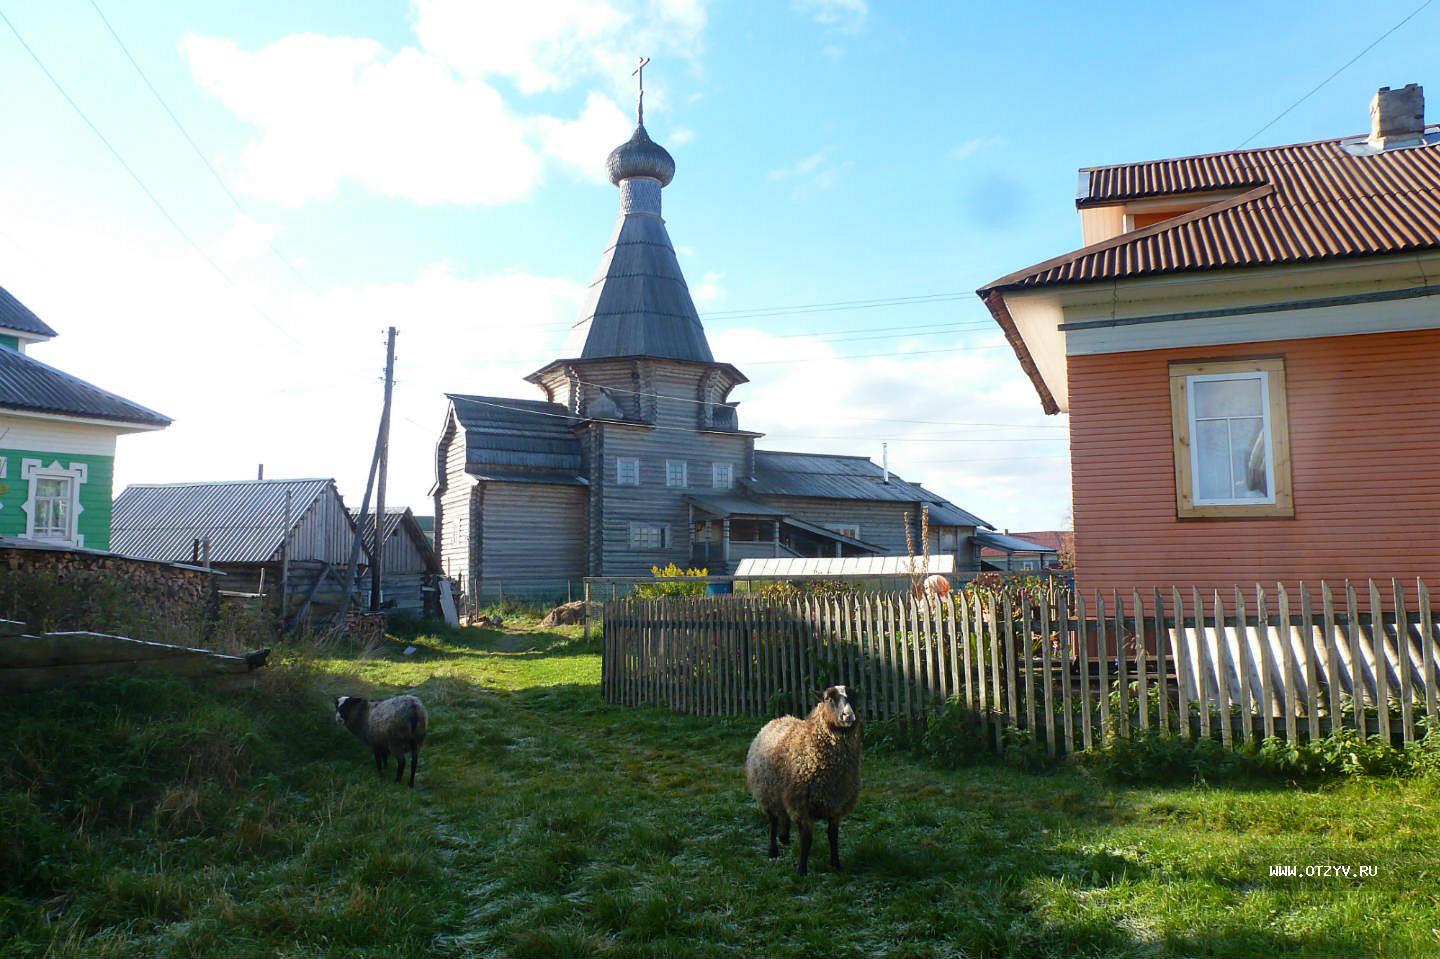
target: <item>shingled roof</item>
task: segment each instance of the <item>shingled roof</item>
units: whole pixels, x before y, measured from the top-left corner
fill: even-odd
[[[28,308],[5,289],[0,286],[0,328],[13,330],[48,338],[56,336],[56,332]]]
[[[576,422],[563,405],[547,402],[461,394],[447,394],[464,434],[467,472],[483,480],[581,485],[586,482],[580,474],[583,467],[580,443],[571,428]]]
[[[1344,257],[1395,254],[1440,248],[1440,128],[1429,127],[1423,145],[1371,153],[1363,149],[1364,137],[1349,137],[1282,146],[1083,169],[1077,205],[1082,208],[1149,197],[1220,193],[1216,201],[1189,213],[1058,256],[994,280],[978,293],[1214,269],[1289,264]]]
[[[11,349],[0,347],[0,410],[56,415],[113,422],[118,426],[152,429],[169,426],[170,418]]]

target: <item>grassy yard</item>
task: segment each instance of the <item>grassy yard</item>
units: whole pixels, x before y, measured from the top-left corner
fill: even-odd
[[[1276,786],[1117,788],[1076,767],[1035,775],[994,763],[950,772],[898,752],[868,752],[861,805],[841,833],[845,871],[830,871],[820,836],[809,878],[796,876],[793,847],[777,862],[765,858],[765,825],[745,792],[739,767],[757,722],[701,719],[605,706],[598,695],[598,654],[574,636],[520,629],[417,638],[412,657],[394,640],[372,660],[296,658],[262,672],[257,686],[221,691],[158,680],[117,681],[71,693],[4,697],[0,705],[7,752],[0,777],[0,955],[139,956],[1327,956],[1440,955],[1440,785],[1430,780],[1359,780],[1308,791]],[[429,705],[433,727],[414,792],[377,779],[366,750],[331,720],[331,694],[415,690]],[[1271,865],[1376,867],[1376,877],[1270,877]]]

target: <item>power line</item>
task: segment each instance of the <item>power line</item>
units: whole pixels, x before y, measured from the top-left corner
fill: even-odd
[[[705,317],[730,319],[799,314],[818,312],[838,312],[899,306],[949,302],[973,297],[974,293],[947,293],[907,296],[857,301],[841,301],[780,307],[768,307],[708,312]]]
[[[244,292],[229,274],[216,263],[179,223],[143,180],[67,91],[27,42],[10,19],[0,9],[0,18],[9,28],[26,52],[50,81],[55,88],[101,142],[171,226],[217,275],[238,292]],[[250,302],[249,306],[280,333],[297,345],[301,343],[257,304]]]
[[[895,357],[904,357],[948,353],[966,352],[1009,348],[1009,343],[1000,344],[904,352],[887,353],[855,354],[827,357],[808,357],[801,361],[792,359],[750,360],[737,360],[736,363],[752,366],[802,362],[806,364],[820,362],[833,362],[860,359]]]
[[[95,0],[88,0],[110,34],[149,91],[238,212],[252,220],[249,213],[199,146],[141,67]],[[289,269],[299,281],[318,295],[291,261],[270,241],[265,242],[272,254]]]
[[[1240,143],[1238,149],[1243,148],[1310,97],[1321,89],[1356,62],[1372,49],[1411,20],[1431,4],[1435,0],[1426,0],[1374,40],[1358,53],[1255,132]]]

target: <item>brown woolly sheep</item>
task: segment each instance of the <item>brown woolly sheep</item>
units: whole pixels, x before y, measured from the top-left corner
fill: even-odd
[[[418,764],[419,751],[425,739],[428,725],[428,713],[419,699],[411,695],[401,695],[372,703],[362,697],[340,696],[335,699],[335,722],[346,727],[372,750],[377,771],[383,775],[391,754],[397,759],[396,783],[400,782],[404,773],[406,752],[411,756],[409,785],[413,788]]]
[[[745,768],[747,786],[762,811],[768,816],[770,831],[769,857],[778,857],[777,830],[783,822],[780,840],[788,844],[791,822],[799,828],[801,839],[799,874],[806,875],[815,819],[826,819],[831,867],[839,870],[839,828],[841,820],[853,810],[859,797],[862,746],[861,725],[845,685],[828,687],[805,721],[788,715],[771,721],[756,735],[748,751]]]

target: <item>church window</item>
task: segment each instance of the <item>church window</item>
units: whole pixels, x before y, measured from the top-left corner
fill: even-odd
[[[639,459],[634,457],[618,457],[617,462],[617,485],[639,486]]]
[[[666,460],[666,486],[684,488],[688,486],[688,463],[683,460]]]
[[[630,523],[630,545],[632,549],[642,550],[647,549],[664,549],[670,546],[670,528],[666,525],[638,523]]]
[[[715,463],[712,467],[712,484],[714,489],[727,490],[733,488],[733,465],[726,463]]]

